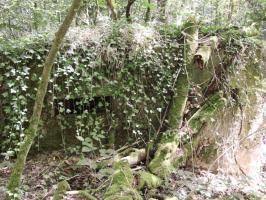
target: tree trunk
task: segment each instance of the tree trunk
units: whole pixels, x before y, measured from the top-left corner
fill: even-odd
[[[34,6],[33,17],[33,26],[35,31],[39,30],[38,29],[38,14],[36,13],[38,8],[37,2],[34,2]]]
[[[17,193],[20,186],[21,178],[25,165],[27,156],[35,138],[42,110],[44,98],[46,93],[48,84],[50,77],[50,73],[58,51],[69,28],[81,4],[81,0],[73,0],[72,4],[67,15],[55,36],[55,38],[49,53],[45,61],[42,76],[39,85],[34,106],[32,115],[30,120],[29,127],[26,129],[25,134],[26,135],[24,140],[20,147],[16,162],[14,165],[9,181],[7,188],[8,188],[8,194],[7,199],[15,199],[14,194]]]
[[[219,12],[220,6],[218,5],[220,5],[218,0],[216,0],[215,3],[215,17],[214,21],[215,25],[219,25],[222,21],[220,14],[220,10]]]
[[[128,3],[126,7],[126,17],[128,22],[129,22],[133,21],[131,19],[130,11],[132,4],[136,1],[134,0],[128,0]]]
[[[187,23],[183,26],[186,31],[184,34],[184,55],[185,61],[184,65],[183,72],[178,78],[175,87],[176,94],[173,98],[168,118],[169,124],[169,131],[163,134],[160,140],[155,154],[153,160],[149,163],[148,167],[151,172],[163,178],[169,174],[176,166],[180,158],[178,154],[180,137],[178,132],[183,122],[183,116],[187,101],[190,84],[190,77],[193,69],[192,66],[194,56],[196,52],[198,39],[198,30],[197,25],[195,19],[189,19]]]
[[[232,20],[232,16],[234,12],[235,6],[234,0],[230,0],[230,5],[229,3],[230,8],[228,16],[228,20],[231,24]]]
[[[148,4],[149,4],[146,11],[145,16],[145,22],[148,22],[150,20],[151,8],[151,0],[148,0]]]
[[[157,4],[159,15],[158,17],[159,21],[164,22],[166,22],[166,8],[167,0],[157,0]]]
[[[93,22],[95,26],[97,22],[97,18],[100,10],[99,9],[99,4],[98,0],[96,0],[96,6],[95,11],[93,17]]]
[[[113,20],[117,20],[117,13],[114,7],[112,0],[106,0],[107,5],[108,7],[111,12],[111,17]]]

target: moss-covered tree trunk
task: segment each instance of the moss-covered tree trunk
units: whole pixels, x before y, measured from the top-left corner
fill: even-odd
[[[16,199],[18,190],[20,185],[22,175],[25,165],[27,156],[35,138],[42,110],[44,98],[46,93],[52,67],[54,62],[56,58],[57,53],[70,26],[80,6],[82,0],[73,0],[72,4],[67,15],[55,36],[55,38],[49,53],[45,61],[42,75],[40,83],[38,88],[32,115],[30,119],[29,127],[25,131],[25,138],[23,142],[20,147],[16,162],[14,165],[8,184],[7,189],[8,187],[8,194],[6,199]]]
[[[190,19],[184,26],[184,58],[183,68],[181,74],[178,78],[175,87],[175,95],[172,100],[172,104],[170,109],[168,118],[169,124],[169,130],[163,134],[160,141],[157,146],[157,150],[153,159],[149,164],[149,170],[153,173],[163,178],[169,174],[175,167],[176,163],[179,159],[178,151],[180,138],[179,137],[178,131],[182,124],[183,120],[183,116],[187,101],[190,84],[190,78],[193,68],[192,64],[195,53],[196,53],[198,36],[198,30],[197,25],[194,19]]]

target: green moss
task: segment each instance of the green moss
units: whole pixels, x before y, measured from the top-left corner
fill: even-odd
[[[195,17],[192,16],[190,17],[186,20],[182,26],[182,29],[188,34],[192,35],[198,30],[199,26],[199,25]]]
[[[153,159],[149,164],[148,167],[151,172],[161,178],[165,178],[167,176],[179,166],[181,165],[180,160],[180,154],[179,156],[177,152],[179,144],[175,142],[169,142],[167,143],[163,143],[159,145],[157,150]]]
[[[164,140],[161,141],[153,159],[148,166],[150,171],[155,174],[162,178],[169,175],[169,173],[185,163],[188,157],[192,156],[192,150],[191,145],[194,146],[196,145],[198,141],[197,138],[193,139],[192,144],[188,143],[184,148],[184,155],[180,156],[177,152],[179,148],[178,138],[176,137],[175,141],[171,136],[172,142],[164,135]],[[209,121],[217,112],[219,110],[226,105],[226,100],[218,93],[209,98],[203,106],[189,119],[188,123],[189,127],[193,130],[194,133],[198,132],[204,123]],[[211,149],[209,153],[214,153]],[[178,136],[178,135],[175,131],[175,135]]]
[[[161,185],[162,181],[160,178],[148,172],[144,171],[140,171],[139,173],[138,171],[139,183],[138,188],[141,189],[145,187],[150,188],[148,189],[155,188],[156,188]]]
[[[19,153],[17,157],[16,163],[14,164],[12,173],[9,179],[8,186],[7,185],[8,191],[8,195],[6,198],[7,200],[11,199],[13,200],[18,198],[13,198],[18,195],[19,191],[19,188],[21,180],[22,173],[26,162],[26,156],[27,156],[34,139],[35,135],[30,134],[28,133],[32,133],[32,129],[34,128],[30,127],[24,132],[26,132],[26,136],[24,142],[21,144]]]
[[[171,129],[175,129],[180,128],[180,127],[182,123],[183,114],[186,104],[188,96],[189,86],[189,85],[186,74],[182,74],[178,79],[175,88],[175,95],[173,98],[171,108],[169,112],[169,118],[168,116],[169,121],[169,125]]]
[[[184,31],[185,35],[184,48],[184,57],[187,75],[190,76],[191,76],[190,74],[192,73],[195,67],[194,66],[194,56],[198,48],[198,39],[199,37],[198,24],[195,18],[194,17],[190,17],[184,24]]]
[[[188,120],[188,124],[189,126],[193,131],[195,133],[201,128],[204,123],[209,121],[213,117],[216,112],[226,105],[226,101],[225,98],[222,97],[220,93],[217,93],[215,94],[209,98],[203,106]]]
[[[58,183],[57,188],[54,194],[53,199],[54,200],[59,200],[63,199],[63,197],[68,189],[70,189],[70,187],[67,181],[62,181]]]
[[[107,160],[103,160],[98,163],[97,164],[96,168],[97,170],[106,168],[111,166],[113,162],[112,160],[106,159]]]
[[[175,130],[179,129],[182,124],[184,111],[185,109],[188,96],[189,87],[190,85],[188,80],[192,73],[193,69],[193,61],[194,55],[198,46],[197,39],[198,41],[198,25],[195,18],[191,17],[184,24],[183,29],[185,33],[184,50],[184,58],[186,66],[183,70],[183,74],[178,77],[177,82],[175,86],[176,87],[175,91],[176,93],[173,99],[170,111],[168,116],[170,129]],[[179,160],[183,161],[182,156],[178,153],[179,147],[178,136],[178,132],[169,130],[170,131],[163,135],[158,146],[157,150],[153,159],[148,166],[149,170],[163,179],[167,176],[179,166],[182,164]]]
[[[123,185],[131,187],[133,182],[134,177],[129,165],[128,162],[121,161],[114,163],[114,167],[115,171],[113,177],[113,183],[121,185]]]
[[[217,113],[220,110],[226,105],[226,101],[225,100],[221,95],[220,93],[216,93],[208,99],[204,105],[188,120],[188,125],[191,130],[193,130],[193,133],[197,133],[201,128],[203,124],[211,120]],[[198,145],[200,137],[195,136],[197,137],[193,137],[192,141],[185,144],[184,149],[184,155],[180,161],[181,163],[185,163],[187,159],[191,156],[193,151],[193,147],[199,146]],[[205,149],[204,158],[207,159],[212,159],[210,158],[216,155],[216,153],[217,149],[215,149],[215,145],[212,146],[212,145]],[[182,141],[185,142],[187,141]]]
[[[251,194],[247,197],[251,200],[261,200],[262,198],[257,196],[256,194]]]
[[[132,185],[133,185],[134,177],[129,165],[128,162],[123,161],[119,161],[114,164],[114,167],[115,171],[113,175],[112,184],[107,190],[107,191],[104,196],[104,200],[118,200],[116,199],[123,200],[131,200],[135,199],[139,200],[143,198],[138,194],[137,190],[134,189]]]

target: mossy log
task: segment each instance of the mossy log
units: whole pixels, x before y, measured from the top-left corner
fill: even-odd
[[[169,131],[164,134],[164,138],[167,138],[167,135],[169,135],[169,138],[172,138],[172,141],[167,142],[163,142],[161,141],[158,145],[156,152],[153,159],[151,161],[148,166],[148,169],[154,174],[162,178],[164,178],[169,175],[172,171],[174,171],[179,163],[179,160],[180,156],[178,153],[179,147],[179,143],[178,132],[176,131]],[[175,138],[172,137],[175,136]]]
[[[184,43],[184,55],[183,55],[185,59],[183,71],[178,78],[175,85],[175,94],[172,100],[171,108],[170,109],[168,118],[169,122],[169,128],[172,129],[178,129],[182,126],[183,116],[187,100],[190,84],[190,77],[193,70],[193,62],[194,56],[198,47],[198,30],[197,23],[194,18],[192,18],[187,21],[184,25],[184,38],[185,36]]]
[[[178,129],[181,127],[183,118],[183,112],[184,112],[188,96],[189,88],[189,84],[188,79],[186,73],[179,75],[175,88],[175,94],[172,100],[171,109],[170,108],[168,119],[169,123],[169,127],[172,129]]]
[[[198,25],[199,27],[198,23],[195,18],[191,17],[184,23],[183,27],[184,43],[185,52],[184,50],[185,65],[190,65],[193,60],[195,54],[199,44],[198,43],[199,34]]]

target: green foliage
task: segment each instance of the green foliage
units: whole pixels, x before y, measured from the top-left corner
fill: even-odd
[[[28,39],[23,39],[19,42],[11,41],[8,43],[4,42],[0,45],[0,49],[2,50],[1,58],[3,61],[1,64],[0,69],[1,73],[0,78],[1,82],[5,84],[8,89],[3,91],[0,95],[2,96],[1,101],[3,105],[8,105],[3,107],[6,117],[4,123],[5,125],[2,130],[2,137],[5,138],[1,146],[2,150],[8,146],[10,147],[5,156],[8,157],[11,155],[14,155],[23,139],[25,135],[24,134],[25,126],[28,121],[29,104],[34,98],[34,93],[28,93],[29,86],[31,82],[34,77],[38,80],[36,73],[31,71],[32,60],[35,60],[42,64],[43,60],[43,54],[45,50],[38,47],[43,46],[43,42],[45,37],[40,37],[37,39],[32,38],[31,44],[35,49],[30,48]],[[15,148],[10,144],[16,144]],[[23,52],[22,48],[26,48]],[[34,89],[34,86],[31,87]]]
[[[219,1],[201,0],[196,0],[193,4],[189,1],[186,2],[174,0],[167,0],[166,10],[168,22],[180,25],[188,17],[193,16],[205,23],[222,26],[226,25],[249,25],[255,22],[258,27],[261,26],[263,21],[265,21],[265,13],[266,5],[265,0],[257,0],[253,1],[237,0],[232,1],[224,0]],[[12,0],[4,0],[0,2],[0,37],[8,38],[12,37],[17,38],[22,35],[26,35],[30,33],[42,32],[43,30],[55,28],[62,20],[66,13],[69,0],[58,1],[50,0],[31,1],[25,0],[14,1]],[[80,10],[75,24],[78,26],[97,24],[97,20],[103,16],[108,16],[108,10],[105,0],[94,0],[92,1],[84,0]],[[147,9],[150,9],[151,20],[158,18],[159,4],[156,2],[145,0],[136,0],[131,7],[131,16],[134,21],[144,21]],[[120,19],[125,19],[125,8],[128,2],[123,0],[113,0],[114,6],[118,13]]]
[[[80,114],[76,114],[74,121],[77,139],[81,141],[83,146],[82,151],[87,152],[95,151],[97,146],[106,144],[106,139],[113,130],[117,135],[122,134],[131,141],[139,137],[152,138],[154,134],[154,129],[161,122],[165,107],[170,100],[170,92],[173,92],[173,84],[178,75],[177,70],[182,62],[182,58],[178,54],[178,39],[173,46],[172,40],[173,35],[164,33],[162,38],[159,34],[157,40],[151,40],[153,48],[148,50],[142,47],[137,51],[132,48],[134,38],[133,28],[122,21],[114,25],[110,34],[101,39],[102,43],[100,48],[91,43],[76,47],[75,52],[70,51],[70,47],[67,43],[64,48],[65,52],[60,54],[55,64],[49,87],[45,104],[44,121],[48,118],[55,117],[53,113],[54,107],[57,106],[58,114],[55,119],[59,120],[62,133],[73,125],[68,123],[66,119],[70,111],[64,107],[64,102],[70,99],[81,98],[80,104],[85,105],[94,100],[94,97],[100,95],[94,92],[96,88],[117,87],[111,94],[117,105],[110,110],[109,102],[101,102],[93,109],[88,111],[84,109]],[[1,70],[6,76],[2,77],[4,83],[7,83],[7,90],[1,95],[6,98],[3,103],[5,114],[9,116],[3,130],[2,151],[7,150],[14,155],[23,137],[23,131],[27,125],[27,121],[34,96],[36,84],[40,75],[41,64],[49,46],[43,43],[44,37],[34,41],[10,41],[8,45],[2,42],[1,53],[2,59]],[[104,110],[101,117],[97,112],[98,107]]]
[[[21,0],[17,1],[5,0],[0,3],[0,24],[2,27],[0,30],[5,36],[10,38],[10,36],[17,37],[26,32],[35,32],[39,30],[43,29],[43,27],[51,27],[51,22],[53,23],[52,27],[56,27],[53,25],[58,25],[61,21],[67,10],[67,6],[69,5],[70,0],[58,1],[49,0],[33,1]]]
[[[266,20],[265,14],[266,10],[266,1],[264,0],[255,0],[254,2],[250,2],[252,9],[249,10],[247,14],[247,18],[248,18],[247,22],[250,26],[250,24],[255,22],[258,26],[262,25],[264,23],[262,22]]]
[[[96,44],[92,41],[73,46],[70,40],[64,47],[64,52],[59,55],[55,65],[49,85],[43,116],[44,122],[51,118],[59,122],[62,136],[62,145],[66,148],[64,136],[70,128],[76,135],[76,139],[82,143],[82,152],[87,153],[98,152],[99,148],[108,148],[113,145],[112,135],[114,134],[116,145],[124,144],[124,141],[132,142],[138,139],[151,140],[158,136],[162,124],[167,125],[166,115],[172,96],[176,94],[176,81],[184,71],[183,46],[182,30],[176,26],[168,25],[152,30],[156,33],[151,37],[147,37],[144,45],[136,43],[136,31],[145,31],[146,27],[136,30],[135,25],[128,25],[124,20],[120,20],[99,39],[100,43]],[[43,61],[49,47],[49,37],[40,35],[35,38],[22,38],[18,40],[1,41],[0,50],[1,63],[0,68],[1,73],[0,78],[0,83],[4,83],[6,90],[2,93],[4,113],[6,117],[1,132],[1,150],[7,158],[15,154],[24,136],[23,131],[27,127],[35,92],[36,85],[39,79]],[[227,55],[223,60],[223,66],[230,66],[229,68],[238,78],[236,69],[242,69],[241,65],[246,63],[246,60],[257,57],[257,52],[251,50],[257,48],[252,40],[235,28],[228,30],[201,25],[201,35],[205,35],[209,31],[214,35],[218,35],[221,41],[221,45]],[[66,101],[78,98],[81,107],[92,102],[98,103],[91,109],[81,108],[79,114],[77,110],[71,111],[65,106]],[[222,87],[230,99],[231,88],[243,87],[241,84],[224,74]],[[111,101],[106,101],[103,97],[101,101],[94,101],[97,96],[111,96]],[[249,51],[242,52],[247,46]],[[101,113],[96,112],[100,109]],[[55,114],[55,110],[59,111]]]

